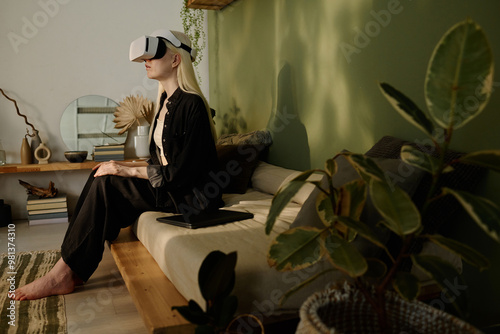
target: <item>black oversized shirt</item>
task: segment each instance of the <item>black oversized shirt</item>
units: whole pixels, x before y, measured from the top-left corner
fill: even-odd
[[[218,171],[218,160],[214,140],[212,135],[207,111],[203,99],[198,95],[184,92],[179,88],[167,99],[167,109],[162,136],[163,151],[168,164],[163,167],[158,156],[159,152],[153,139],[150,142],[150,151],[151,157],[148,161],[148,176],[152,186],[156,189],[156,203],[159,208],[180,213],[190,212],[195,213],[216,208],[223,206],[222,191],[218,189],[213,177]],[[160,112],[158,112],[152,124],[155,130]],[[167,97],[165,92],[160,101],[162,108]]]

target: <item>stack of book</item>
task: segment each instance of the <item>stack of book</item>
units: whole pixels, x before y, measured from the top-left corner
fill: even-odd
[[[59,194],[55,197],[49,198],[40,198],[37,196],[29,194],[27,200],[27,208],[29,225],[33,225],[57,223],[68,223],[67,196],[64,194]]]
[[[119,161],[124,159],[125,144],[107,144],[106,145],[94,146],[94,160],[99,162],[113,160]]]

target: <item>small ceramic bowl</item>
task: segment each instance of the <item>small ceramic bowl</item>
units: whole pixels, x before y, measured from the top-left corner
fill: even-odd
[[[64,154],[67,160],[72,163],[77,163],[85,161],[87,157],[88,153],[88,151],[65,151]]]

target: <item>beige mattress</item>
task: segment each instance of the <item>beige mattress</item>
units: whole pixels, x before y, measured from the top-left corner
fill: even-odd
[[[239,312],[257,312],[267,315],[298,309],[307,296],[325,287],[326,281],[319,281],[305,288],[288,300],[281,308],[278,306],[281,296],[292,287],[306,278],[316,273],[324,265],[320,265],[300,271],[281,273],[267,265],[267,254],[271,241],[277,234],[286,230],[293,221],[312,188],[304,189],[287,207],[280,216],[271,235],[266,235],[264,227],[274,193],[286,182],[298,172],[262,163],[256,170],[252,179],[254,187],[243,194],[224,194],[223,198],[228,209],[252,212],[255,218],[212,227],[191,230],[158,222],[155,218],[168,215],[160,212],[147,212],[141,215],[134,227],[137,237],[149,251],[165,274],[187,300],[193,299],[204,307],[205,303],[199,290],[197,279],[200,266],[205,257],[213,250],[219,250],[226,253],[237,251],[236,281],[233,293],[239,298]]]
[[[280,216],[273,233],[269,236],[265,234],[264,227],[272,198],[272,195],[256,191],[252,189],[245,194],[232,194],[224,195],[225,205],[233,210],[248,211],[254,214],[255,218],[212,227],[195,229],[193,230],[157,222],[155,218],[167,215],[160,212],[147,212],[142,215],[135,226],[136,235],[149,251],[165,274],[187,300],[193,299],[204,307],[205,303],[199,290],[197,279],[200,266],[204,258],[213,250],[219,250],[226,253],[236,251],[238,258],[236,268],[236,282],[233,294],[237,296],[239,301],[239,311],[244,312],[253,311],[268,315],[292,309],[298,309],[305,298],[317,290],[323,288],[325,283],[309,287],[289,300],[281,310],[278,306],[279,300],[285,292],[310,274],[312,270],[295,272],[281,273],[267,265],[267,252],[272,239],[278,231],[283,231],[287,229],[300,209],[300,205],[292,202]]]

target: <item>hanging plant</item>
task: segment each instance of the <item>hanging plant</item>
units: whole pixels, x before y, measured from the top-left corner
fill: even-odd
[[[182,20],[183,29],[185,34],[190,38],[192,44],[191,47],[197,49],[197,55],[195,60],[193,63],[196,69],[198,80],[201,85],[201,77],[198,71],[197,65],[203,60],[203,51],[206,46],[206,35],[204,29],[205,15],[202,9],[192,9],[187,7],[187,0],[183,0],[184,4],[181,8],[180,16]]]

